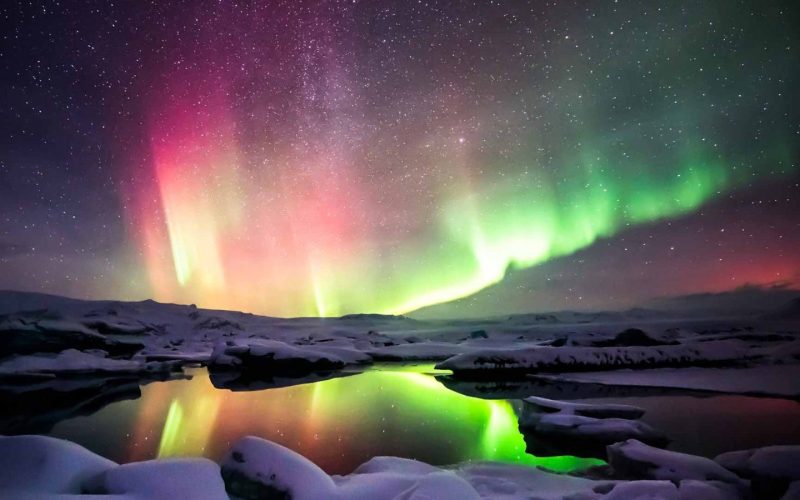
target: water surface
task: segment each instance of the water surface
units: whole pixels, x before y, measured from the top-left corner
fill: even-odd
[[[205,456],[218,461],[241,436],[255,435],[283,444],[315,462],[329,473],[348,473],[372,456],[387,455],[412,458],[441,466],[472,460],[487,460],[541,466],[560,471],[578,470],[602,462],[570,456],[536,457],[526,452],[526,439],[518,430],[517,415],[522,404],[518,398],[524,394],[573,399],[584,393],[583,387],[457,383],[437,376],[431,365],[376,365],[361,373],[339,373],[345,375],[296,385],[296,380],[236,380],[236,376],[209,375],[205,369],[190,369],[191,378],[148,383],[140,387],[137,380],[85,389],[78,404],[73,401],[74,387],[61,388],[68,397],[64,403],[55,391],[41,397],[39,392],[5,394],[6,408],[0,420],[0,434],[44,433],[76,442],[119,463],[174,456]],[[653,391],[646,396],[632,397],[628,388],[605,388],[602,397],[580,398],[586,401],[628,403],[646,408],[644,420],[673,438],[670,449],[709,456],[731,450],[776,444],[800,444],[800,404],[793,400]]]
[[[452,464],[469,460],[491,460],[542,466],[561,471],[580,469],[600,462],[568,456],[537,457],[527,454],[525,441],[518,429],[514,402],[470,397],[448,389],[433,377],[432,365],[411,366],[377,366],[358,374],[288,387],[246,391],[233,391],[215,388],[204,369],[192,370],[192,379],[152,383],[142,387],[140,399],[113,403],[90,416],[73,418],[57,423],[49,434],[75,441],[109,458],[123,462],[174,456],[204,456],[219,460],[235,440],[246,435],[256,435],[282,444],[304,455],[330,473],[347,473],[373,456],[386,455],[413,458],[437,465]]]

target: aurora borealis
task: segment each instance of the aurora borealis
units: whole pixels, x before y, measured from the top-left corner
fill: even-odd
[[[727,290],[743,285],[800,284],[800,174],[798,170],[798,7],[790,2],[551,2],[498,1],[452,2],[275,1],[234,3],[197,1],[167,4],[4,4],[3,113],[0,171],[0,287],[100,298],[157,300],[283,316],[329,316],[365,312],[400,314],[459,299],[471,300],[469,314],[499,314],[556,308],[617,307],[668,294]]]

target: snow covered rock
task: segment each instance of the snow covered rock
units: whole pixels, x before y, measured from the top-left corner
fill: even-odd
[[[490,377],[523,376],[529,373],[562,371],[613,370],[624,368],[644,368],[674,366],[721,365],[746,359],[749,354],[747,345],[741,341],[730,340],[724,341],[645,347],[535,347],[511,349],[486,349],[457,355],[436,365],[437,369],[450,369],[457,376],[485,378]]]
[[[13,314],[0,317],[0,353],[11,354],[26,354],[44,352],[58,352],[68,349],[101,349],[113,354],[132,354],[144,347],[140,342],[122,342],[108,338],[77,321],[62,320],[49,317],[46,312]]]
[[[769,446],[761,448],[723,453],[714,459],[717,463],[741,476],[748,478],[759,477],[768,477],[795,480],[800,480],[800,446]]]
[[[479,498],[477,492],[465,481],[452,472],[443,470],[420,461],[396,457],[375,457],[359,466],[351,475],[334,478],[340,488],[340,496],[347,499],[354,498],[395,498],[399,500],[408,498],[423,499],[440,499],[467,500]],[[388,484],[393,486],[382,490]]]
[[[175,363],[163,362],[144,362],[136,360],[124,360],[108,358],[102,353],[90,353],[69,349],[56,354],[38,354],[12,357],[0,363],[0,378],[30,374],[80,375],[93,374],[138,374],[170,371],[176,368]]]
[[[275,443],[249,435],[235,443],[221,464],[221,472],[229,493],[243,499],[268,498],[290,498],[294,500],[333,498],[337,495],[337,487],[329,475],[309,460],[293,451]]]
[[[189,499],[196,500],[228,500],[218,465],[210,460],[201,458],[183,458],[181,459],[167,459],[130,463],[108,469],[85,482],[83,489],[85,493],[93,495],[120,495],[138,499],[161,500]]]
[[[607,404],[597,405],[563,402],[536,397],[525,398],[523,408],[518,420],[520,429],[523,433],[530,453],[537,455],[560,455],[569,454],[587,457],[605,457],[607,445],[633,438],[657,446],[665,446],[669,441],[665,435],[648,425],[635,419],[641,417],[643,410],[632,406]]]
[[[43,436],[15,436],[11,437],[0,437],[0,498],[21,498],[30,499],[65,498],[61,495],[90,495],[94,498],[169,500],[188,498],[196,500],[224,500],[228,499],[217,464],[205,459],[157,460],[120,465],[99,456],[71,442]]]
[[[369,350],[368,352],[375,360],[382,361],[429,361],[444,360],[451,357],[468,351],[468,348],[458,344],[443,342],[419,342],[417,343],[403,344],[391,346],[381,347]]]
[[[706,482],[695,480],[685,480],[675,483],[664,480],[640,480],[638,481],[621,482],[614,485],[610,492],[594,497],[603,500],[738,500],[743,498],[742,493],[736,488],[726,483],[715,481]]]
[[[61,494],[78,494],[82,492],[82,485],[87,479],[118,466],[114,462],[100,457],[80,446],[70,442],[50,437],[26,435],[27,436],[0,437],[0,498],[16,498],[26,494],[32,497]]]
[[[562,413],[597,418],[614,418],[637,419],[644,415],[644,409],[632,405],[610,404],[595,404],[567,402],[533,396],[524,399],[526,406],[536,410],[540,413]]]
[[[369,474],[385,472],[402,473],[413,474],[417,475],[437,472],[441,469],[417,460],[396,457],[386,456],[376,456],[356,468],[352,474]]]
[[[212,369],[236,368],[250,371],[290,373],[340,369],[349,364],[360,364],[369,362],[371,358],[367,355],[356,350],[333,346],[296,346],[275,340],[252,339],[232,340],[217,343],[210,357],[209,366]]]
[[[679,481],[687,479],[706,481],[720,481],[736,485],[744,485],[743,480],[717,463],[707,458],[652,447],[635,439],[631,439],[608,446],[608,461],[614,472],[621,477],[640,479],[649,479]]]
[[[772,497],[777,498],[784,493],[793,481],[800,481],[800,446],[769,446],[761,448],[723,453],[714,459],[717,463],[740,476],[751,480],[751,486],[755,497],[762,498]]]
[[[137,321],[130,321],[119,318],[105,318],[100,317],[82,321],[83,325],[101,334],[108,335],[141,335],[155,330],[150,326]]]
[[[602,456],[603,449],[606,445],[629,439],[636,439],[657,446],[664,446],[670,441],[666,436],[645,423],[634,420],[614,418],[600,419],[576,415],[560,414],[547,414],[535,419],[520,420],[520,429],[526,434],[533,434],[537,439],[545,438],[551,442],[556,441],[561,442],[566,450],[572,451],[583,456]],[[584,453],[579,452],[584,449]]]
[[[628,328],[610,339],[606,339],[594,341],[593,345],[597,347],[619,347],[642,346],[673,345],[678,343],[674,341],[661,339],[651,335],[641,329],[635,328]]]
[[[480,498],[470,484],[456,474],[416,461],[391,457],[377,457],[359,467],[351,475],[331,477],[310,461],[291,450],[272,442],[250,436],[236,443],[222,463],[222,473],[228,492],[235,497],[245,499],[268,498],[289,498],[293,500],[421,500],[426,499],[449,500],[476,500]]]
[[[473,500],[479,500],[480,496],[472,486],[453,472],[438,469],[432,472],[413,473],[407,470],[399,471],[390,470],[382,472],[353,474],[336,478],[338,490],[335,499],[340,500]]]
[[[518,465],[495,463],[468,463],[458,467],[456,473],[465,480],[479,493],[482,498],[504,500],[535,499],[567,499],[584,500],[595,499],[602,495],[594,493],[595,487],[607,493],[614,484],[608,481],[600,481],[564,474],[553,473],[544,469]]]

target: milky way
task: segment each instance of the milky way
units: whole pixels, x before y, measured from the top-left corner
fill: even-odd
[[[338,315],[357,312],[404,313],[479,293],[474,313],[488,314],[575,306],[589,294],[588,306],[617,306],[666,293],[723,290],[748,283],[800,282],[798,195],[798,8],[791,2],[455,2],[192,2],[166,5],[4,5],[2,162],[0,166],[0,252],[1,286],[101,298],[146,298],[279,315]],[[519,274],[526,269],[545,269],[576,255],[597,267],[627,253],[634,237],[641,255],[614,260],[614,273],[623,279],[636,267],[637,283],[604,285],[585,271]],[[659,262],[659,251],[677,255],[670,263],[640,267],[639,262]],[[575,293],[582,273],[591,289]],[[687,239],[687,227],[704,236]],[[738,238],[724,228],[740,225]],[[716,274],[690,271],[713,266]]]

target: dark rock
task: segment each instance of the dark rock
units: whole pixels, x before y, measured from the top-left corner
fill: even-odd
[[[477,330],[470,333],[470,337],[471,339],[475,339],[484,338],[484,339],[488,338],[488,333],[484,330]]]
[[[598,347],[617,347],[640,346],[674,345],[678,342],[654,338],[642,330],[635,328],[629,328],[619,333],[612,339],[594,341],[591,345]]]

